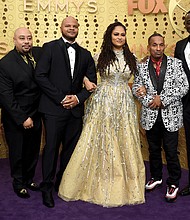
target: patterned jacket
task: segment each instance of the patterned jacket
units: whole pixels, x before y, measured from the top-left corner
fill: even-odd
[[[136,74],[132,88],[133,93],[138,99],[142,103],[141,116],[141,123],[142,127],[146,130],[150,130],[153,126],[157,119],[159,110],[157,109],[150,109],[148,105],[156,94],[160,95],[160,99],[162,103],[163,107],[161,109],[161,116],[165,127],[168,131],[172,132],[176,131],[183,126],[183,116],[182,97],[188,92],[189,86],[187,78],[182,66],[182,62],[178,59],[163,55],[165,59],[164,59],[162,63],[161,70],[159,78],[159,84],[157,84],[156,75],[154,74],[153,65],[151,71],[150,58],[149,58],[143,63],[138,64],[138,68],[139,72]],[[136,94],[136,89],[141,86],[145,86],[146,90],[146,97],[137,97]]]

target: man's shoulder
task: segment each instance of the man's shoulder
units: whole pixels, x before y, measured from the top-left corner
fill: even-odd
[[[35,45],[32,49],[32,54],[37,62],[37,59],[38,61],[42,53],[42,47],[36,46]]]
[[[146,56],[144,57],[139,60],[138,60],[137,64],[139,67],[143,67],[148,65],[150,58],[150,56]]]
[[[188,37],[185,38],[180,40],[176,42],[176,46],[179,45],[186,43],[188,41]]]
[[[14,50],[12,50],[8,52],[5,56],[0,59],[0,62],[1,64],[8,61],[8,60],[12,60],[14,58],[12,57],[16,57],[15,56],[16,51]]]
[[[78,44],[78,46],[82,54],[84,54],[86,56],[92,56],[91,52],[87,49]]]
[[[42,50],[42,47],[38,46],[33,46],[32,49],[32,51],[38,51]]]
[[[50,41],[44,43],[43,46],[53,46],[61,41],[61,37],[60,39],[57,39]]]
[[[169,56],[167,56],[167,63],[172,63],[170,64],[174,63],[172,64],[177,65],[182,64],[182,61],[179,59],[175,57]]]

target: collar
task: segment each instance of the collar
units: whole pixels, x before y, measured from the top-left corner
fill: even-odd
[[[76,41],[72,42],[72,43],[67,40],[62,36],[63,41],[66,43],[72,44],[76,43]]]
[[[162,61],[163,59],[163,55],[159,60],[156,60],[150,56],[151,61],[154,63],[159,63],[159,65]]]

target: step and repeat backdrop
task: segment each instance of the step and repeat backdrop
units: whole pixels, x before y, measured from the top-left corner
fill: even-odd
[[[157,32],[164,36],[167,46],[165,52],[168,55],[173,56],[176,42],[181,39],[187,37],[187,33],[184,27],[184,17],[186,12],[190,10],[190,1],[184,0],[98,0],[1,0],[0,5],[0,59],[14,47],[13,42],[13,35],[15,30],[19,27],[26,27],[30,29],[33,35],[33,44],[37,46],[42,46],[44,42],[47,42],[61,37],[60,29],[60,25],[62,21],[66,16],[71,15],[79,21],[80,26],[77,41],[80,45],[90,50],[93,55],[99,52],[104,32],[109,24],[118,21],[122,22],[127,28],[127,39],[129,46],[139,60],[147,55],[147,39],[152,33]],[[179,150],[181,163],[183,167],[187,167],[185,143],[184,130],[180,130]],[[0,143],[0,158],[4,157],[8,157],[8,151],[4,137],[2,124],[1,126]],[[148,161],[148,153],[145,132],[141,129],[142,148],[144,159]]]

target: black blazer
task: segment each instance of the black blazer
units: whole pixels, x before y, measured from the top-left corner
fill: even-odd
[[[28,117],[32,117],[38,110],[40,94],[40,89],[35,81],[34,76],[34,72],[23,59],[19,53],[14,48],[6,55],[0,60],[0,101],[3,113],[7,114],[14,120],[17,125],[21,125]],[[36,62],[37,62],[41,54],[41,47],[33,47],[32,53]]]
[[[185,57],[184,51],[188,42],[188,37],[184,39],[177,42],[176,45],[175,49],[174,56],[179,59],[182,60],[183,66],[184,69],[188,79],[189,85],[190,83],[190,71],[187,64]],[[183,104],[185,109],[189,109],[190,111],[190,91],[189,91],[186,96],[184,96],[182,100],[183,100]]]
[[[39,108],[40,112],[49,114],[53,115],[64,116],[70,110],[75,117],[81,117],[84,113],[84,103],[86,99],[91,95],[83,86],[83,79],[86,75],[92,82],[96,83],[97,81],[95,66],[95,64],[90,52],[85,49],[81,47],[77,44],[76,51],[76,56],[74,74],[72,79],[69,59],[67,51],[66,46],[62,38],[59,39],[52,41],[43,45],[43,52],[41,57],[37,65],[35,75],[36,80],[41,88],[43,92],[42,94]],[[64,98],[65,96],[70,94],[75,95],[78,97],[80,104],[75,107],[71,110],[64,109],[60,103]]]

